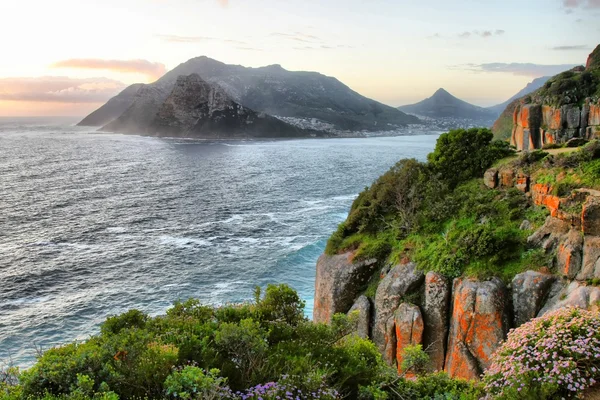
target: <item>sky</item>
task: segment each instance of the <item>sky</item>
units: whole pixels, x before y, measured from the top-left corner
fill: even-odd
[[[428,97],[441,87],[465,100],[485,107],[505,101],[536,77],[555,74],[576,65],[585,64],[587,56],[600,41],[600,0],[366,0],[14,0],[1,0],[0,5],[0,29],[2,60],[0,64],[0,116],[83,116],[97,108],[129,84],[138,82],[149,83],[186,60],[203,55],[228,63],[254,67],[278,64],[289,70],[316,71],[336,78],[363,95],[393,106],[412,103]]]

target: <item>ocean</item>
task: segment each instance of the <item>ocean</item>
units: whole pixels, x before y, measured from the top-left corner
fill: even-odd
[[[170,139],[95,133],[92,129],[72,126],[75,120],[56,118],[0,118],[0,364],[32,365],[37,351],[75,340],[84,340],[96,332],[106,317],[136,308],[153,315],[162,314],[175,300],[193,297],[211,305],[250,300],[255,286],[286,282],[297,290],[306,303],[307,317],[312,313],[316,261],[324,248],[328,237],[345,218],[355,196],[401,158],[424,159],[433,148],[438,135],[366,138],[228,142]]]

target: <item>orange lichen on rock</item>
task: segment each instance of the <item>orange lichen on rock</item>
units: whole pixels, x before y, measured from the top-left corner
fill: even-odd
[[[522,127],[527,129],[530,128],[529,119],[529,115],[530,115],[528,107],[522,107],[520,111],[519,124]]]
[[[422,315],[418,306],[406,303],[402,303],[394,314],[396,339],[396,357],[399,374],[403,372],[402,365],[404,355],[404,350],[407,346],[421,344],[423,340],[424,328],[424,323]]]
[[[536,205],[543,205],[547,207],[553,217],[557,217],[560,206],[560,198],[557,196],[549,194],[552,190],[551,186],[547,184],[534,184],[531,189],[532,193],[532,199]]]
[[[508,324],[505,311],[506,303],[505,287],[499,279],[483,282],[459,278],[454,281],[454,291],[453,310],[450,325],[449,341],[445,369],[449,376],[472,380],[478,379],[483,370],[489,366],[492,355],[506,335]]]

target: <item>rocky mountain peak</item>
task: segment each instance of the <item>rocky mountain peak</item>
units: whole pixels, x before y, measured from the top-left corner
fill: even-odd
[[[446,97],[450,97],[455,98],[450,93],[443,88],[439,88],[433,95],[432,97],[439,97],[443,96]]]

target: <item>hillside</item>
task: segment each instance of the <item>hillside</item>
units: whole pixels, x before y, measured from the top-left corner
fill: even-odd
[[[179,65],[152,84],[130,87],[126,89],[88,117],[81,121],[80,125],[94,124],[105,125],[117,118],[130,107],[138,108],[136,96],[132,96],[132,92],[144,90],[143,101],[158,104],[164,101],[172,89],[178,77],[182,75],[186,76],[195,73],[208,82],[220,85],[233,100],[250,109],[278,117],[287,117],[287,122],[297,120],[298,126],[314,119],[332,126],[329,130],[370,131],[392,130],[406,125],[420,122],[416,118],[405,114],[393,108],[360,95],[336,79],[314,72],[296,72],[288,71],[278,65],[254,68],[225,64],[207,57],[197,57]],[[153,95],[151,100],[146,97],[151,91]]]
[[[367,327],[361,331],[375,343],[386,362],[402,372],[405,358],[401,350],[411,345],[420,345],[428,351],[430,371],[442,370],[454,377],[477,380],[487,369],[493,370],[493,355],[510,330],[568,307],[594,308],[600,297],[600,269],[595,268],[600,259],[600,190],[600,141],[595,141],[580,149],[555,155],[541,152],[526,153],[519,157],[513,156],[506,142],[492,142],[492,134],[488,129],[454,130],[441,136],[426,163],[410,160],[402,160],[357,197],[346,220],[330,238],[325,253],[318,260],[314,309],[314,321],[327,323],[336,314],[359,310],[359,326]]]
[[[494,112],[490,110],[470,104],[455,97],[445,90],[440,88],[430,97],[418,103],[398,107],[399,110],[410,114],[424,116],[432,118],[452,118],[467,119],[480,122],[482,125],[490,126],[495,118]]]
[[[316,133],[300,129],[268,115],[257,113],[237,103],[219,86],[202,80],[196,73],[187,76],[179,75],[171,93],[161,102],[155,101],[164,95],[150,87],[144,87],[139,90],[135,101],[122,115],[101,129],[105,131],[175,137],[212,138],[224,139],[247,138],[265,138],[300,137],[312,135]]]
[[[494,125],[494,132],[497,138],[505,138],[509,130],[511,143],[520,150],[539,149],[546,145],[563,144],[573,138],[592,139],[600,132],[600,67],[597,61],[599,52],[597,47],[588,59],[587,67],[577,67],[553,77],[546,82],[542,87],[531,94],[512,102],[502,114]]]

